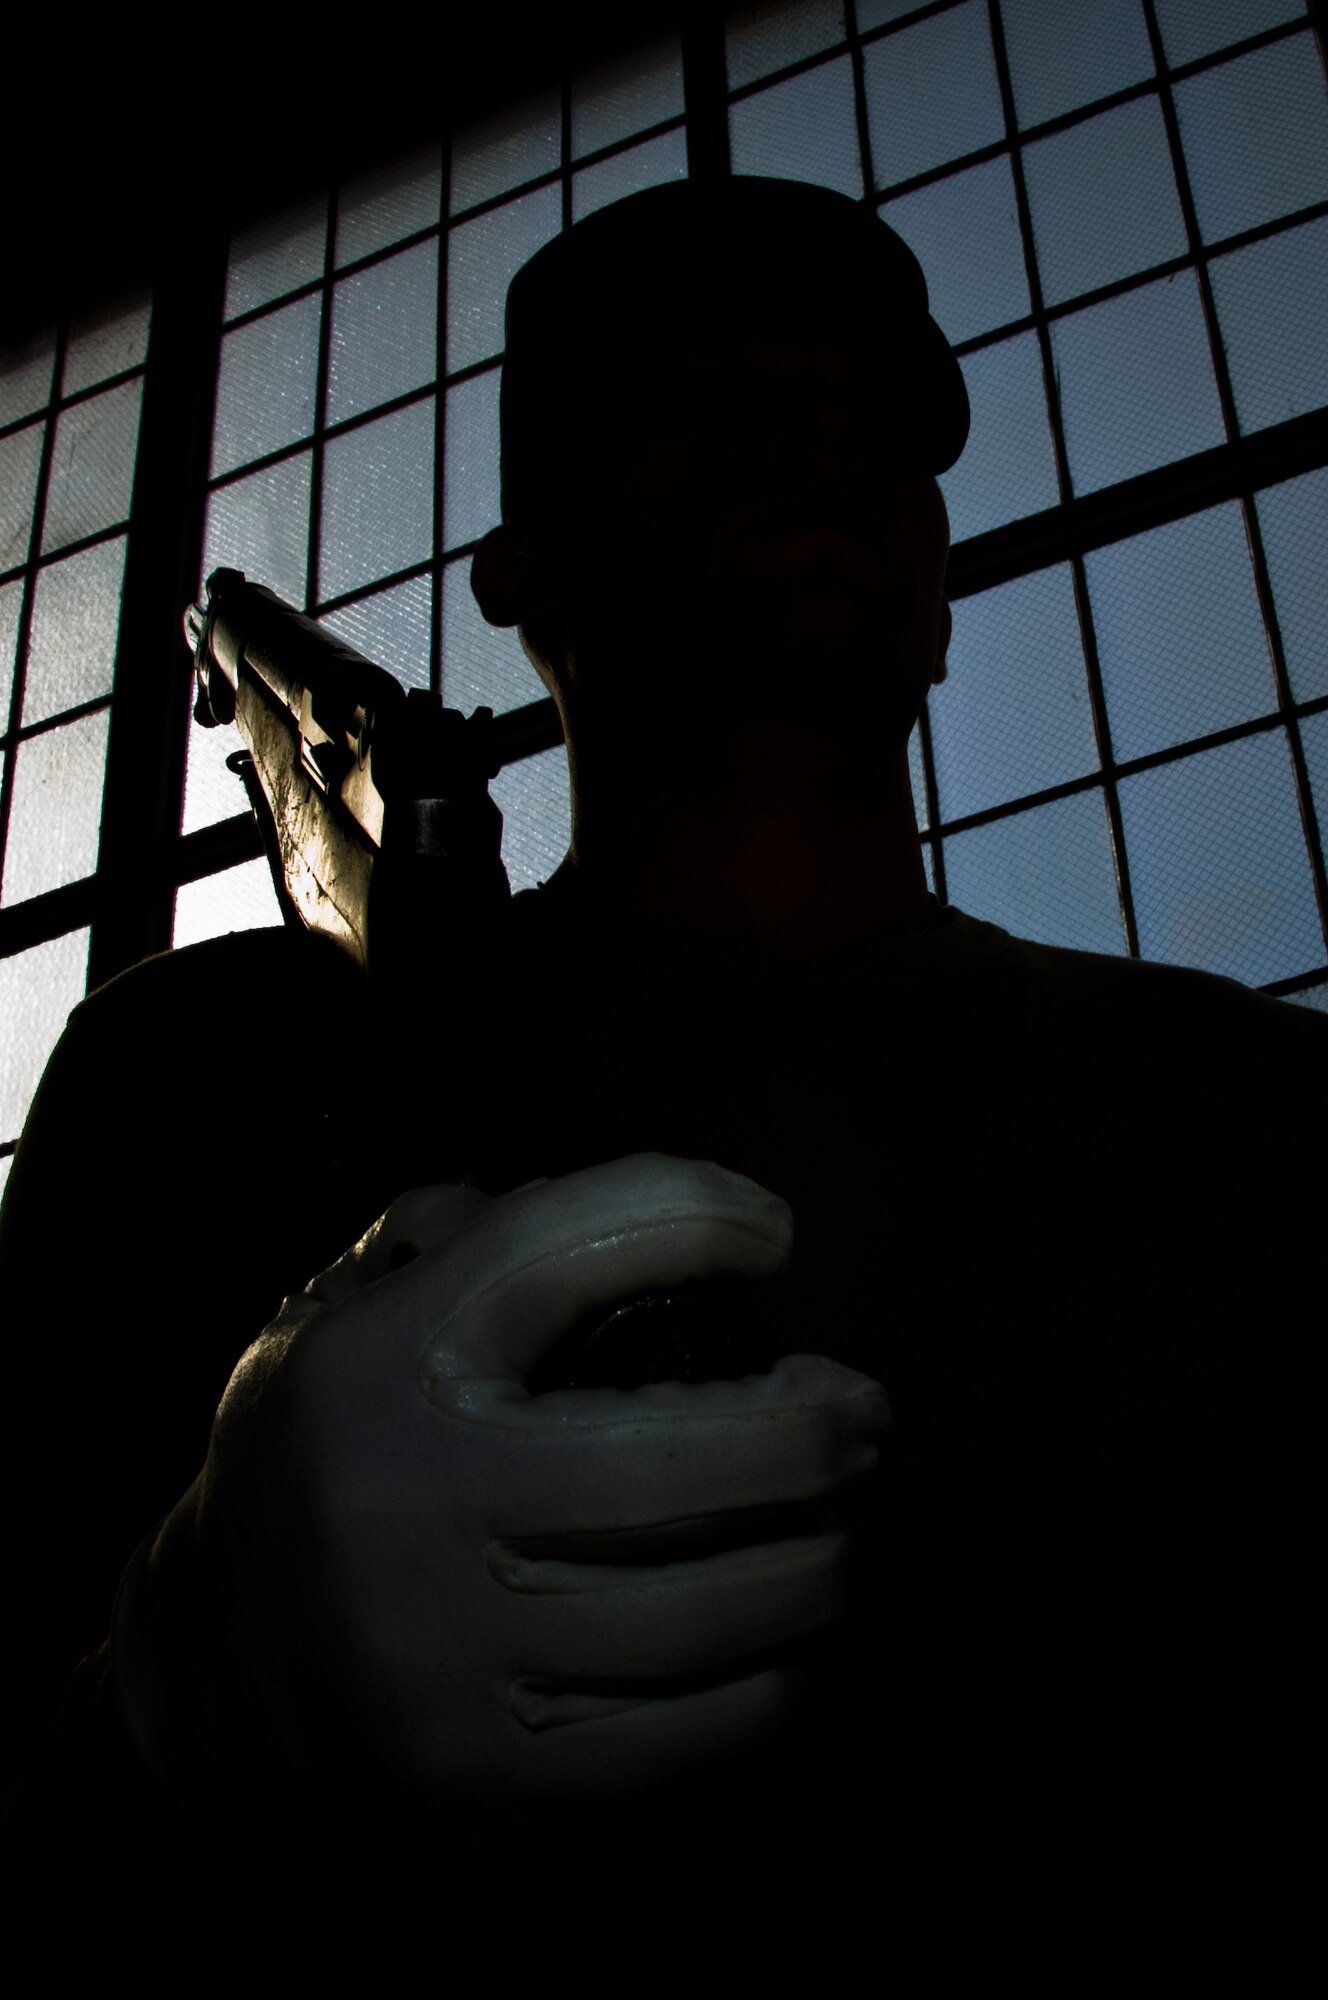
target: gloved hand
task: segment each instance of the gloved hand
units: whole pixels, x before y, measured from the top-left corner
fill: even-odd
[[[843,1609],[847,1537],[831,1523],[800,1534],[768,1510],[820,1503],[873,1467],[889,1410],[880,1384],[824,1356],[785,1356],[770,1373],[702,1383],[529,1392],[523,1382],[543,1354],[590,1309],[694,1277],[771,1277],[788,1259],[792,1224],[787,1205],[751,1181],[714,1165],[651,1154],[611,1162],[493,1198],[460,1186],[425,1188],[402,1196],[358,1244],[286,1306],[244,1356],[222,1398],[201,1476],[130,1566],[118,1599],[111,1642],[122,1711],[143,1755],[170,1786],[221,1785],[247,1785],[255,1760],[274,1758],[308,1797],[331,1804],[371,1791],[426,1805],[459,1801],[492,1818],[528,1802],[609,1801],[761,1742],[788,1714],[801,1685],[796,1667],[766,1656],[827,1626]],[[712,1522],[750,1535],[749,1545],[706,1551]]]

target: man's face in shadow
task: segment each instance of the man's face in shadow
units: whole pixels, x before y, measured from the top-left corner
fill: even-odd
[[[698,717],[797,715],[832,705],[857,727],[903,745],[950,639],[943,589],[949,524],[937,482],[907,459],[898,416],[909,389],[852,328],[789,322],[729,326],[605,372],[580,399],[558,501],[534,536],[523,536],[537,584],[515,621],[545,680],[562,691],[572,713],[617,714],[684,701]],[[483,561],[477,562],[476,593],[484,604]]]

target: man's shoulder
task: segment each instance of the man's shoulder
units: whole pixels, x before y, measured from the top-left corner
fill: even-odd
[[[89,994],[73,1011],[70,1022],[135,1015],[147,1005],[205,1009],[211,996],[222,1005],[238,994],[257,1002],[266,997],[274,1007],[285,1008],[292,1000],[310,993],[343,995],[350,1004],[364,989],[363,973],[347,953],[322,934],[281,926],[235,932],[150,957],[132,966]]]

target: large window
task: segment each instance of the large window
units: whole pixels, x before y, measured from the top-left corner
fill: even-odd
[[[449,704],[524,716],[496,786],[514,888],[548,876],[568,839],[568,780],[556,722],[514,637],[483,625],[467,586],[470,550],[497,517],[497,390],[506,282],[543,240],[601,203],[686,172],[773,173],[827,184],[874,204],[920,255],[937,318],[960,353],[974,413],[968,450],[942,482],[953,523],[951,673],[932,693],[909,750],[930,880],[943,898],[1039,941],[1202,967],[1314,1007],[1328,1003],[1323,827],[1328,806],[1328,108],[1319,27],[1301,0],[942,0],[766,0],[706,26],[696,8],[643,48],[594,64],[234,232],[227,252],[209,445],[197,473],[196,586],[216,564],[235,565],[323,620],[410,685],[438,687]],[[0,380],[0,859],[0,1173],[45,1059],[86,979],[102,884],[123,864],[100,789],[108,723],[136,667],[116,641],[121,577],[150,497],[131,491],[140,391],[159,361],[149,299],[119,301],[6,355]],[[278,918],[255,830],[224,761],[234,737],[166,728],[171,837],[150,852],[167,890],[156,948]],[[189,702],[184,641],[161,701]]]

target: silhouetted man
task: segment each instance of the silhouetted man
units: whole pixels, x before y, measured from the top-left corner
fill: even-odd
[[[77,1599],[86,1649],[138,1538],[113,1621],[20,1805],[36,1847],[69,1808],[169,1848],[263,1824],[357,1855],[402,1826],[439,1852],[529,1853],[593,1891],[614,1853],[638,1871],[756,1866],[761,1883],[1000,1879],[1161,1845],[1249,1880],[1304,1708],[1293,1583],[1305,1554],[1294,1427],[1312,1206],[1293,1161],[1298,1101],[1323,1083],[1323,1021],[1207,974],[1026,943],[928,893],[905,746],[949,643],[947,516],[936,479],[963,450],[968,401],[911,253],[871,212],[819,188],[739,179],[656,189],[589,218],[542,250],[512,284],[503,390],[503,523],[475,551],[472,585],[489,621],[514,627],[564,719],[573,784],[573,844],[550,883],[517,897],[483,964],[446,965],[410,1020],[386,1023],[333,949],[281,932],[235,937],[141,967],[84,1003],[54,1058],[13,1172],[5,1257],[26,1353],[22,1421],[44,1430],[47,1521],[27,1607],[70,1603],[69,1562],[104,1505],[108,1524]],[[587,1310],[699,1276],[758,1303],[768,1365],[733,1380],[529,1393],[544,1354]]]

